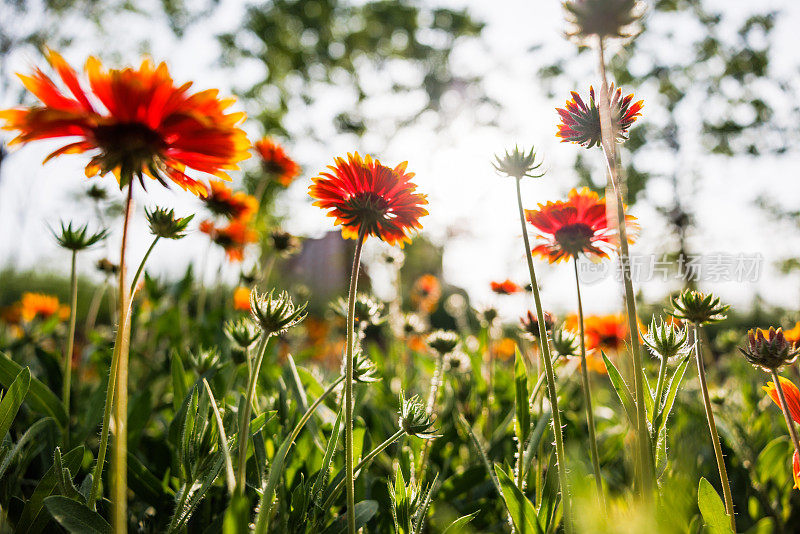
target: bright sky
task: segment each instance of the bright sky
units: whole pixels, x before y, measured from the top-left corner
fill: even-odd
[[[334,135],[325,147],[301,140],[289,145],[292,154],[304,165],[304,177],[291,187],[282,203],[289,231],[314,237],[330,229],[330,220],[306,198],[310,179],[336,156],[354,150],[373,152],[389,165],[407,159],[421,190],[429,195],[431,215],[423,220],[426,232],[437,242],[447,242],[444,261],[446,281],[467,288],[478,303],[497,303],[489,290],[489,281],[510,278],[522,284],[527,280],[512,180],[497,177],[490,164],[493,155],[516,143],[535,146],[544,159],[547,177],[524,183],[523,196],[526,207],[562,197],[577,181],[569,166],[578,146],[558,143],[554,135],[557,117],[553,107],[562,106],[567,94],[551,101],[537,82],[535,73],[549,54],[567,54],[574,46],[564,40],[560,2],[452,0],[443,3],[457,7],[467,4],[477,18],[488,22],[483,42],[460,47],[455,58],[456,69],[487,73],[487,89],[503,106],[500,128],[474,128],[469,111],[458,114],[448,133],[437,135],[426,120],[383,143],[383,133],[358,140]],[[763,255],[762,272],[756,282],[701,282],[701,287],[719,292],[728,301],[743,305],[759,294],[770,304],[797,308],[800,285],[797,278],[778,277],[773,264],[800,249],[800,238],[795,227],[777,225],[752,204],[759,194],[779,191],[778,201],[789,208],[800,206],[800,187],[797,180],[798,156],[729,159],[693,154],[682,190],[692,193],[685,198],[696,215],[699,230],[689,239],[692,250],[733,257],[739,254]],[[82,170],[86,160],[79,156],[65,157],[41,167],[40,162],[53,146],[42,142],[17,151],[3,162],[0,191],[0,264],[64,271],[68,268],[67,254],[56,247],[48,229],[62,219],[94,221],[87,204],[76,209],[73,194],[88,186]],[[176,80],[194,80],[198,88],[219,87],[226,93],[257,78],[258,71],[243,68],[233,76],[212,64],[218,48],[213,35],[233,29],[241,16],[242,0],[223,0],[212,21],[194,26],[180,42],[137,17],[116,21],[127,30],[109,42],[107,38],[86,39],[70,49],[66,59],[79,66],[102,40],[104,53],[113,64],[137,62],[140,52],[134,45],[145,35],[152,40],[151,56],[167,61]],[[652,204],[669,205],[670,187],[653,180],[645,201],[636,204],[634,213],[640,220],[642,235],[633,249],[634,254],[660,253],[665,229]],[[181,241],[160,245],[148,267],[152,273],[180,274],[188,262],[199,262],[208,247],[206,237],[198,232]],[[539,262],[537,266],[546,307],[560,311],[571,311],[574,299],[573,270],[567,265],[552,266]],[[800,10],[794,2],[773,0],[764,3],[786,11],[775,29],[777,69],[797,73],[795,34]],[[620,289],[612,277],[583,286],[586,314],[614,311],[621,307]],[[174,206],[179,215],[197,210],[200,202],[180,190],[165,191],[155,185],[138,199],[138,207],[156,204]],[[132,258],[140,257],[150,241],[141,213],[134,225]],[[290,130],[325,114],[325,100],[315,110],[294,109],[289,122]],[[27,53],[13,55],[5,70],[27,71],[44,61]],[[508,319],[521,314],[527,304],[523,295],[507,297],[500,304]],[[649,298],[659,298],[675,287],[657,279],[640,284]],[[94,261],[105,253],[101,250],[84,255],[81,268],[91,273]],[[582,91],[597,79],[588,63]],[[530,46],[544,43],[547,54],[529,54]],[[215,253],[209,263],[209,278],[222,258]],[[646,107],[642,121],[660,110]],[[348,96],[332,91],[326,98],[333,100]],[[0,95],[0,104],[11,104],[11,95]],[[586,156],[600,159],[600,150],[592,150]],[[260,134],[252,123],[247,128],[253,136]],[[228,267],[226,275],[234,278],[237,269]],[[380,101],[370,113],[382,113]],[[646,91],[636,95],[648,102]]]

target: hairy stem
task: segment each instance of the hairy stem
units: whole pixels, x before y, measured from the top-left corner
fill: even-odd
[[[63,445],[65,450],[69,450],[70,424],[70,402],[72,367],[72,355],[74,347],[74,340],[76,324],[77,308],[77,288],[78,288],[76,267],[77,251],[72,250],[70,285],[71,289],[70,312],[70,317],[66,349],[63,356],[62,393],[62,399],[67,417],[67,421],[63,430]]]
[[[736,527],[732,496],[730,485],[724,460],[720,441],[711,405],[706,379],[705,370],[702,357],[700,350],[700,325],[694,324],[694,346],[699,378],[703,397],[703,402],[715,455],[717,465],[721,481],[726,512],[730,519],[733,531],[736,532]]]
[[[246,397],[244,408],[239,421],[238,462],[238,466],[236,484],[237,491],[240,495],[244,495],[246,483],[246,467],[247,449],[249,437],[249,429],[256,386],[260,369],[270,336],[263,333],[256,351],[256,360],[249,373]]]
[[[575,276],[577,297],[578,316],[581,347],[581,376],[584,393],[586,415],[590,441],[591,454],[595,480],[599,499],[602,504],[605,501],[603,493],[602,479],[600,469],[598,448],[595,428],[591,390],[586,354],[584,318],[578,273],[577,258],[573,258],[573,263]]]
[[[798,438],[797,430],[793,421],[783,389],[783,387],[780,381],[777,371],[773,369],[771,372],[777,391],[780,402],[780,406],[784,416],[794,448],[796,453],[800,456],[800,441]]]
[[[539,335],[540,347],[546,375],[548,398],[552,408],[552,419],[556,448],[556,458],[559,482],[562,495],[564,526],[566,534],[573,534],[572,524],[571,497],[567,481],[565,457],[561,420],[558,404],[558,399],[554,374],[551,361],[549,344],[541,301],[531,253],[531,249],[522,204],[520,184],[521,178],[516,178],[516,189],[519,213],[526,256],[539,326]]]

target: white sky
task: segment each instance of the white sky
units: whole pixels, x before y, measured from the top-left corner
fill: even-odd
[[[497,177],[490,164],[493,155],[516,143],[536,146],[549,171],[544,179],[525,182],[523,192],[526,207],[563,196],[577,182],[569,166],[578,147],[559,143],[554,135],[557,117],[553,107],[562,106],[567,94],[550,101],[535,79],[541,56],[528,53],[529,47],[540,42],[556,53],[567,53],[573,46],[564,41],[560,3],[513,0],[498,2],[452,0],[440,3],[457,7],[467,4],[475,16],[488,22],[483,43],[461,47],[455,57],[456,68],[475,72],[490,71],[487,81],[488,92],[503,105],[500,128],[474,128],[467,112],[459,115],[448,136],[436,135],[426,120],[394,137],[378,156],[389,165],[407,159],[421,191],[429,195],[431,215],[423,220],[426,232],[440,243],[449,235],[444,258],[446,281],[467,288],[478,303],[496,302],[488,289],[489,281],[510,278],[522,284],[527,280],[512,180]],[[752,204],[757,195],[770,192],[784,205],[796,209],[800,203],[799,156],[729,159],[698,154],[688,163],[703,180],[685,187],[698,190],[688,201],[697,218],[698,230],[690,239],[691,250],[730,254],[763,254],[765,271],[756,283],[701,283],[735,304],[747,304],[758,293],[770,304],[796,308],[800,291],[797,278],[778,277],[771,263],[800,251],[800,239],[796,228],[778,226]],[[84,157],[70,155],[41,167],[40,162],[53,145],[40,142],[18,150],[3,162],[0,184],[0,264],[64,271],[69,267],[66,254],[55,246],[46,225],[56,225],[60,219],[94,220],[84,206],[77,210],[71,194],[89,186],[83,176]],[[244,67],[233,76],[212,65],[218,46],[213,35],[233,29],[240,18],[242,0],[225,0],[211,21],[192,28],[180,42],[136,17],[116,22],[127,29],[104,46],[104,55],[136,63],[140,52],[134,45],[146,35],[152,42],[151,56],[167,61],[176,81],[195,80],[197,88],[220,87],[225,93],[259,78],[258,70]],[[384,143],[368,136],[356,145],[352,137],[333,137],[325,148],[304,140],[288,144],[291,153],[304,165],[303,177],[289,189],[282,207],[288,216],[287,229],[311,237],[330,229],[330,219],[311,205],[305,193],[311,178],[336,156],[352,150],[373,151]],[[149,265],[150,272],[178,275],[190,261],[199,262],[207,248],[207,238],[198,232],[179,242],[160,244]],[[571,310],[575,294],[571,268],[567,265],[552,266],[539,262],[536,269],[542,283],[545,306],[558,311]],[[785,11],[775,31],[777,68],[796,73],[795,34],[800,12],[795,2],[773,0],[765,3]],[[642,201],[634,207],[644,233],[632,250],[636,255],[660,251],[665,228],[649,202]],[[616,311],[622,299],[614,279],[584,286],[585,313]],[[146,196],[140,195],[138,205],[171,205],[180,214],[195,211],[200,202],[181,190],[165,191],[153,184]],[[134,225],[132,258],[140,257],[150,241],[141,213]],[[75,66],[95,51],[99,36],[72,47],[66,57]],[[25,72],[44,61],[29,54],[13,55],[7,69]],[[289,129],[316,119],[327,104],[323,101],[318,109],[292,111]],[[527,306],[523,295],[504,298],[501,307],[508,318],[520,315]],[[646,199],[667,205],[670,192],[667,185],[653,180]],[[655,299],[674,289],[657,280],[642,284],[647,296]],[[81,267],[89,273],[103,249],[83,255]],[[597,81],[590,64],[581,91]],[[641,122],[662,111],[646,106]],[[215,252],[211,257],[209,274],[222,258]],[[331,91],[327,98],[333,101],[348,96]],[[0,104],[10,105],[10,95],[0,95]],[[247,125],[250,134],[260,134],[254,124]],[[232,278],[238,270],[228,266],[226,274]],[[600,159],[601,153],[596,149],[586,155]],[[380,101],[371,112],[381,116]],[[647,91],[636,94],[647,102]],[[106,177],[109,192],[115,190]]]

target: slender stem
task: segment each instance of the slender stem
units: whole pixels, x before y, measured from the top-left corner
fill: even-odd
[[[147,260],[158,241],[159,241],[160,237],[156,236],[149,247],[139,265],[136,272],[131,284],[130,289],[131,301],[133,300],[133,296],[137,293],[137,286]]]
[[[793,421],[783,389],[783,386],[780,381],[777,371],[773,369],[771,372],[777,391],[780,402],[781,409],[783,413],[790,435],[796,453],[800,456],[800,441],[798,438],[797,430]]]
[[[74,341],[77,311],[77,278],[76,265],[77,251],[73,251],[71,261],[71,276],[70,281],[71,287],[70,318],[66,349],[63,356],[62,393],[62,398],[67,418],[63,431],[63,442],[64,450],[69,450],[70,424],[70,400],[72,368],[72,356],[74,345]]]
[[[401,429],[380,444],[367,454],[355,467],[356,474],[379,454],[403,435],[404,431]],[[333,500],[344,482],[344,479],[340,479],[330,492],[328,497],[322,506],[322,510],[328,510],[333,503]]]
[[[434,373],[431,379],[430,387],[426,407],[426,412],[428,416],[432,416],[436,410],[436,403],[438,396],[438,392],[442,382],[444,353],[437,353]],[[420,457],[418,469],[418,479],[422,480],[426,471],[428,454],[431,440],[425,440],[420,453]]]
[[[656,393],[653,404],[653,410],[651,416],[651,421],[655,421],[656,415],[661,408],[663,400],[662,401],[663,390],[666,380],[667,358],[662,357],[660,358],[658,379],[656,389]],[[654,427],[653,432],[658,431]],[[655,435],[654,439],[658,437]]]
[[[243,411],[240,417],[239,426],[239,436],[238,465],[236,485],[239,494],[244,495],[246,483],[246,466],[247,450],[249,435],[249,429],[255,391],[259,373],[268,342],[271,336],[262,334],[259,344],[256,351],[256,360],[248,377],[248,383],[246,396],[246,400]]]
[[[548,399],[552,407],[552,419],[556,448],[556,459],[564,513],[564,529],[567,534],[573,533],[572,523],[571,500],[566,471],[566,465],[560,413],[558,406],[558,398],[550,353],[549,343],[539,291],[531,254],[531,249],[522,204],[520,182],[522,178],[516,178],[516,189],[519,213],[522,230],[525,252],[538,319],[540,347],[544,364],[547,384]]]
[[[736,527],[732,496],[730,485],[724,460],[720,441],[711,405],[706,379],[703,361],[700,350],[700,326],[695,324],[693,329],[694,331],[694,346],[699,378],[703,397],[704,406],[717,464],[722,486],[726,512],[730,519],[733,531],[736,532]]]
[[[115,534],[124,534],[128,531],[127,510],[127,440],[128,366],[130,331],[129,295],[126,280],[126,257],[129,226],[133,210],[133,180],[129,181],[127,194],[120,256],[119,277],[119,311],[120,323],[118,330],[117,342],[119,343],[117,368],[111,372],[116,374],[116,398],[114,416],[115,423],[113,459],[112,523]]]
[[[577,297],[578,317],[581,346],[581,372],[582,386],[584,391],[585,407],[587,422],[589,433],[591,453],[594,475],[600,502],[604,503],[602,480],[599,461],[599,457],[594,420],[592,399],[590,382],[586,356],[585,331],[580,286],[578,274],[577,257],[573,257],[573,263],[575,276]]]
[[[638,435],[640,488],[646,501],[652,499],[654,487],[654,468],[649,435],[646,420],[646,408],[644,400],[644,377],[638,331],[635,297],[632,282],[624,207],[619,176],[619,164],[617,154],[617,146],[611,121],[609,92],[604,55],[604,43],[602,37],[598,39],[598,49],[599,69],[602,80],[599,110],[601,126],[601,142],[606,158],[609,177],[615,196],[620,254],[619,255],[624,283],[633,368],[634,389],[637,412],[637,429]]]
[[[92,298],[84,327],[84,331],[87,332],[91,331],[94,327],[99,310],[100,305],[107,286],[107,282],[106,279],[95,291]]]
[[[347,495],[347,521],[349,534],[356,534],[355,519],[354,455],[353,432],[353,365],[354,323],[356,292],[362,247],[365,237],[364,226],[359,229],[353,262],[348,297],[348,306],[345,372],[345,396],[344,400],[345,408],[345,450],[346,470],[345,474]]]

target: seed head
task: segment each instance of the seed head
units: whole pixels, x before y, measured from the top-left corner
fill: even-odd
[[[258,327],[250,317],[243,316],[237,319],[227,321],[225,325],[225,333],[232,343],[242,350],[247,349],[257,340],[261,333]]]
[[[185,237],[185,231],[189,222],[193,219],[194,214],[181,218],[176,218],[173,209],[168,209],[159,207],[155,207],[151,212],[145,207],[145,214],[152,234],[158,237],[163,238],[176,240]]]
[[[643,3],[637,0],[567,0],[563,4],[568,22],[573,26],[567,35],[582,41],[592,36],[598,36],[602,38],[629,38],[635,36],[638,32],[636,25],[643,13]]]
[[[648,332],[642,336],[644,342],[655,358],[668,360],[686,355],[691,349],[687,342],[688,338],[688,328],[679,326],[673,323],[664,321],[657,322],[655,317],[653,317]]]
[[[443,356],[452,352],[459,345],[459,337],[454,331],[437,330],[428,335],[426,341],[429,347],[439,354]]]
[[[569,357],[576,356],[579,351],[579,341],[576,333],[563,327],[554,330],[552,334],[552,339],[551,341],[554,352],[561,357]]]
[[[768,330],[754,329],[748,331],[748,344],[743,348],[739,349],[750,363],[767,371],[779,369],[782,365],[792,363],[800,353],[800,348],[797,343],[787,340],[781,328],[775,329],[771,326]]]
[[[87,249],[107,237],[108,233],[108,229],[103,229],[93,234],[88,234],[88,224],[73,229],[71,221],[66,226],[63,221],[60,223],[61,229],[60,233],[51,230],[58,243],[61,247],[75,252]]]
[[[539,174],[534,173],[541,167],[543,162],[535,163],[536,155],[533,146],[527,154],[525,150],[515,146],[513,150],[505,152],[505,156],[496,155],[493,165],[497,172],[515,178],[520,179],[526,177],[538,178],[544,176],[544,171]]]
[[[354,306],[354,319],[356,324],[362,329],[372,325],[374,326],[382,324],[386,318],[382,315],[384,307],[382,303],[368,295],[363,293],[357,294]],[[346,319],[349,310],[348,301],[345,297],[341,297],[331,304],[331,310],[335,315]]]
[[[674,310],[668,313],[674,317],[698,325],[714,323],[725,320],[727,316],[726,314],[730,306],[722,304],[719,298],[711,294],[707,295],[701,292],[694,290],[688,289],[670,299],[671,300]]]
[[[258,290],[253,289],[250,298],[251,313],[256,323],[260,326],[262,333],[269,336],[282,333],[302,321],[307,315],[306,311],[307,302],[296,308],[288,292],[282,291],[276,297],[274,289],[267,293],[259,294]]]

